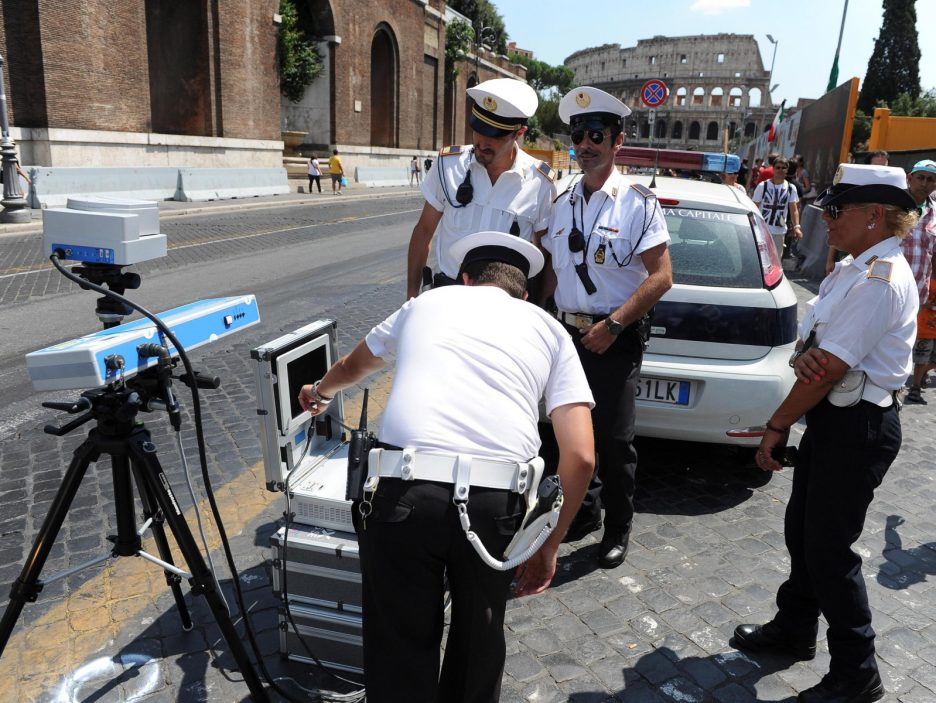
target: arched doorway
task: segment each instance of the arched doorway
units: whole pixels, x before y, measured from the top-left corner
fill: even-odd
[[[688,135],[689,140],[700,140],[700,129],[701,131],[700,123],[694,120],[690,125]]]
[[[717,140],[719,135],[718,134],[719,130],[718,123],[714,121],[708,123],[706,134],[706,140]]]
[[[377,26],[371,45],[370,98],[371,122],[371,146],[396,147],[398,143],[397,136],[398,114],[398,66],[396,44],[391,30],[385,23]]]
[[[672,133],[671,138],[675,140],[682,139],[683,134],[683,123],[680,121],[676,121],[673,125]]]

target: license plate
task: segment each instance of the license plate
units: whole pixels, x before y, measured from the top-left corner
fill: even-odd
[[[637,384],[636,399],[649,402],[682,405],[688,405],[691,386],[691,381],[680,381],[662,378],[640,377]]]

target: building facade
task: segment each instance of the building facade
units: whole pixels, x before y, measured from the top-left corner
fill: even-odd
[[[654,146],[683,149],[723,151],[727,132],[730,152],[740,143],[748,141],[768,129],[776,111],[769,97],[770,72],[765,70],[754,35],[719,34],[679,37],[655,37],[638,41],[637,46],[623,48],[617,43],[581,50],[567,57],[564,64],[575,72],[577,84],[598,87],[620,98],[633,111],[626,124],[627,144],[639,146]],[[649,79],[661,79],[669,89],[668,101],[656,109],[652,125],[648,108],[641,101],[641,88]]]

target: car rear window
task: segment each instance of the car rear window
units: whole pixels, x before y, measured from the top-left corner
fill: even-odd
[[[756,244],[750,221],[746,214],[729,213],[690,207],[675,206],[663,208],[671,239],[670,248],[674,282],[682,284],[739,288],[762,288],[762,279]]]

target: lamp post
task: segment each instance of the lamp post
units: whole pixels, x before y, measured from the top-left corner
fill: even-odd
[[[484,41],[486,36],[493,39],[496,34],[496,30],[490,26],[485,26],[482,24],[475,35],[475,40],[474,44],[475,48],[475,53],[476,75],[480,83],[479,61],[480,63],[480,52],[481,48],[485,48]]]
[[[773,51],[771,64],[768,81],[768,87],[772,85],[772,79],[779,40],[775,40],[770,34],[766,34],[767,38],[773,45]],[[769,105],[772,106],[773,104],[771,92],[773,91],[769,87],[768,94]]]
[[[2,69],[5,61],[0,55],[0,159],[2,159],[3,197],[0,203],[3,209],[0,213],[0,223],[26,223],[31,221],[32,215],[19,184],[19,166],[14,143],[10,137],[5,90]]]

